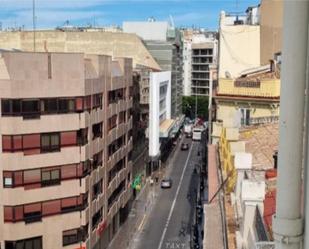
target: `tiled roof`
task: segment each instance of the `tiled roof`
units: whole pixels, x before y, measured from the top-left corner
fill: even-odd
[[[252,153],[253,157],[253,169],[264,170],[273,168],[274,164],[273,155],[276,150],[278,150],[279,136],[279,132],[278,123],[273,123],[269,124],[266,124],[247,128],[240,131],[240,140],[245,141],[246,143],[246,153]]]

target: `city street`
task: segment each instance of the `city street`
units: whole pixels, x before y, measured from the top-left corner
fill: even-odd
[[[170,162],[166,174],[170,176],[173,182],[172,189],[163,189],[163,190],[156,188],[158,193],[154,193],[157,197],[151,211],[141,225],[140,229],[137,233],[133,243],[131,244],[131,248],[138,249],[146,248],[151,249],[187,248],[190,248],[190,234],[193,217],[194,215],[196,192],[198,181],[198,177],[196,173],[194,173],[194,168],[198,161],[197,153],[199,146],[199,142],[191,142],[191,139],[185,139],[182,141],[190,144],[189,150],[181,151],[179,146]]]

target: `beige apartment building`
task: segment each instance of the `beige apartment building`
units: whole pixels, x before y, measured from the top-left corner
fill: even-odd
[[[131,177],[132,163],[131,159],[132,141],[132,119],[131,115],[132,101],[132,59],[122,58],[112,60],[111,56],[97,55],[88,55],[81,53],[43,53],[21,52],[0,52],[0,91],[1,105],[0,128],[0,178],[4,180],[0,187],[0,246],[5,249],[46,249],[105,248],[127,216],[129,201],[131,197]]]

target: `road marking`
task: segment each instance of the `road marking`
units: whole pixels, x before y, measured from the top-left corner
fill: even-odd
[[[188,156],[186,160],[184,170],[183,168],[182,174],[180,179],[179,184],[177,188],[176,194],[172,204],[172,206],[169,213],[168,218],[166,222],[166,224],[162,234],[158,248],[159,249],[161,249],[169,224],[174,208],[175,208],[176,200],[178,196],[180,189],[184,176],[184,174],[186,170],[190,156],[192,151],[193,145],[193,143],[192,142]]]
[[[144,214],[143,218],[138,228],[138,231],[140,231],[143,226],[146,216],[146,214]]]

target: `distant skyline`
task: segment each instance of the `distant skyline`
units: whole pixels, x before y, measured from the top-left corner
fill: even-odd
[[[261,1],[255,0],[157,0],[35,0],[36,6],[36,21],[38,29],[52,29],[58,26],[63,26],[67,19],[71,25],[78,26],[85,26],[89,25],[96,26],[112,26],[110,25],[122,26],[123,21],[144,21],[153,16],[158,21],[169,21],[172,15],[174,22],[177,27],[193,27],[191,26],[206,28],[212,30],[216,30],[218,26],[220,10],[228,12],[244,12],[248,6],[256,6]],[[0,0],[0,22],[2,25],[2,29],[20,27],[24,26],[27,29],[32,29],[32,0]]]

